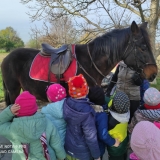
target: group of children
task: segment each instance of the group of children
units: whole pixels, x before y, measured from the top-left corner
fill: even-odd
[[[61,160],[101,160],[105,152],[105,148],[107,148],[109,160],[126,160],[129,141],[128,127],[132,134],[130,143],[133,150],[133,152],[130,157],[131,159],[148,160],[158,160],[160,153],[159,149],[155,149],[159,146],[159,136],[158,134],[160,126],[158,122],[160,118],[160,92],[154,88],[148,88],[144,95],[144,104],[136,112],[130,124],[128,125],[130,117],[130,101],[127,95],[123,92],[119,91],[114,95],[112,103],[108,107],[103,89],[97,86],[90,88],[82,74],[69,78],[68,85],[68,91],[69,95],[68,97],[64,87],[59,84],[53,84],[49,86],[46,93],[48,100],[50,103],[39,111],[36,103],[36,99],[32,94],[27,91],[22,92],[16,99],[14,104],[9,106],[0,113],[0,134],[11,141],[14,153],[11,158],[14,160]],[[150,147],[155,148],[150,151],[148,151]],[[141,121],[144,123],[137,123]],[[144,134],[146,135],[146,141]],[[147,158],[145,157],[149,154]]]

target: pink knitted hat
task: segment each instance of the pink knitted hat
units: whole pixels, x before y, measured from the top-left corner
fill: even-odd
[[[25,116],[30,116],[36,113],[38,109],[38,107],[36,103],[36,99],[35,96],[34,96],[27,91],[22,92],[17,98],[16,97],[15,103],[20,105],[20,109],[18,111],[19,114],[16,116],[20,117]]]
[[[50,88],[48,88],[46,93],[48,98],[53,102],[56,102],[61,100],[66,97],[66,91],[64,87],[59,84],[53,84],[48,87]]]
[[[160,158],[160,130],[152,123],[148,121],[142,121],[138,123],[133,130],[131,138],[131,147],[134,152],[140,160],[159,160]]]

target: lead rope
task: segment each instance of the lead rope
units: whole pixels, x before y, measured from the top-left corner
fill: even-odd
[[[104,77],[105,79],[106,76],[98,69],[91,56],[90,51],[87,43],[87,48],[89,56],[91,60],[91,62],[94,66],[98,73]]]

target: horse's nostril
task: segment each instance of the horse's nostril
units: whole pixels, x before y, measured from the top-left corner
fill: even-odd
[[[152,82],[155,78],[157,75],[158,74],[153,74],[149,79],[150,82]]]
[[[158,74],[153,74],[153,81],[157,75]]]

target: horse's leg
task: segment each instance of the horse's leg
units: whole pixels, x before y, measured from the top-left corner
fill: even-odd
[[[11,77],[9,80],[9,82],[3,81],[4,95],[5,101],[7,106],[11,104],[14,104],[15,102],[15,100],[19,94],[21,89],[21,87],[18,81],[13,80]]]

